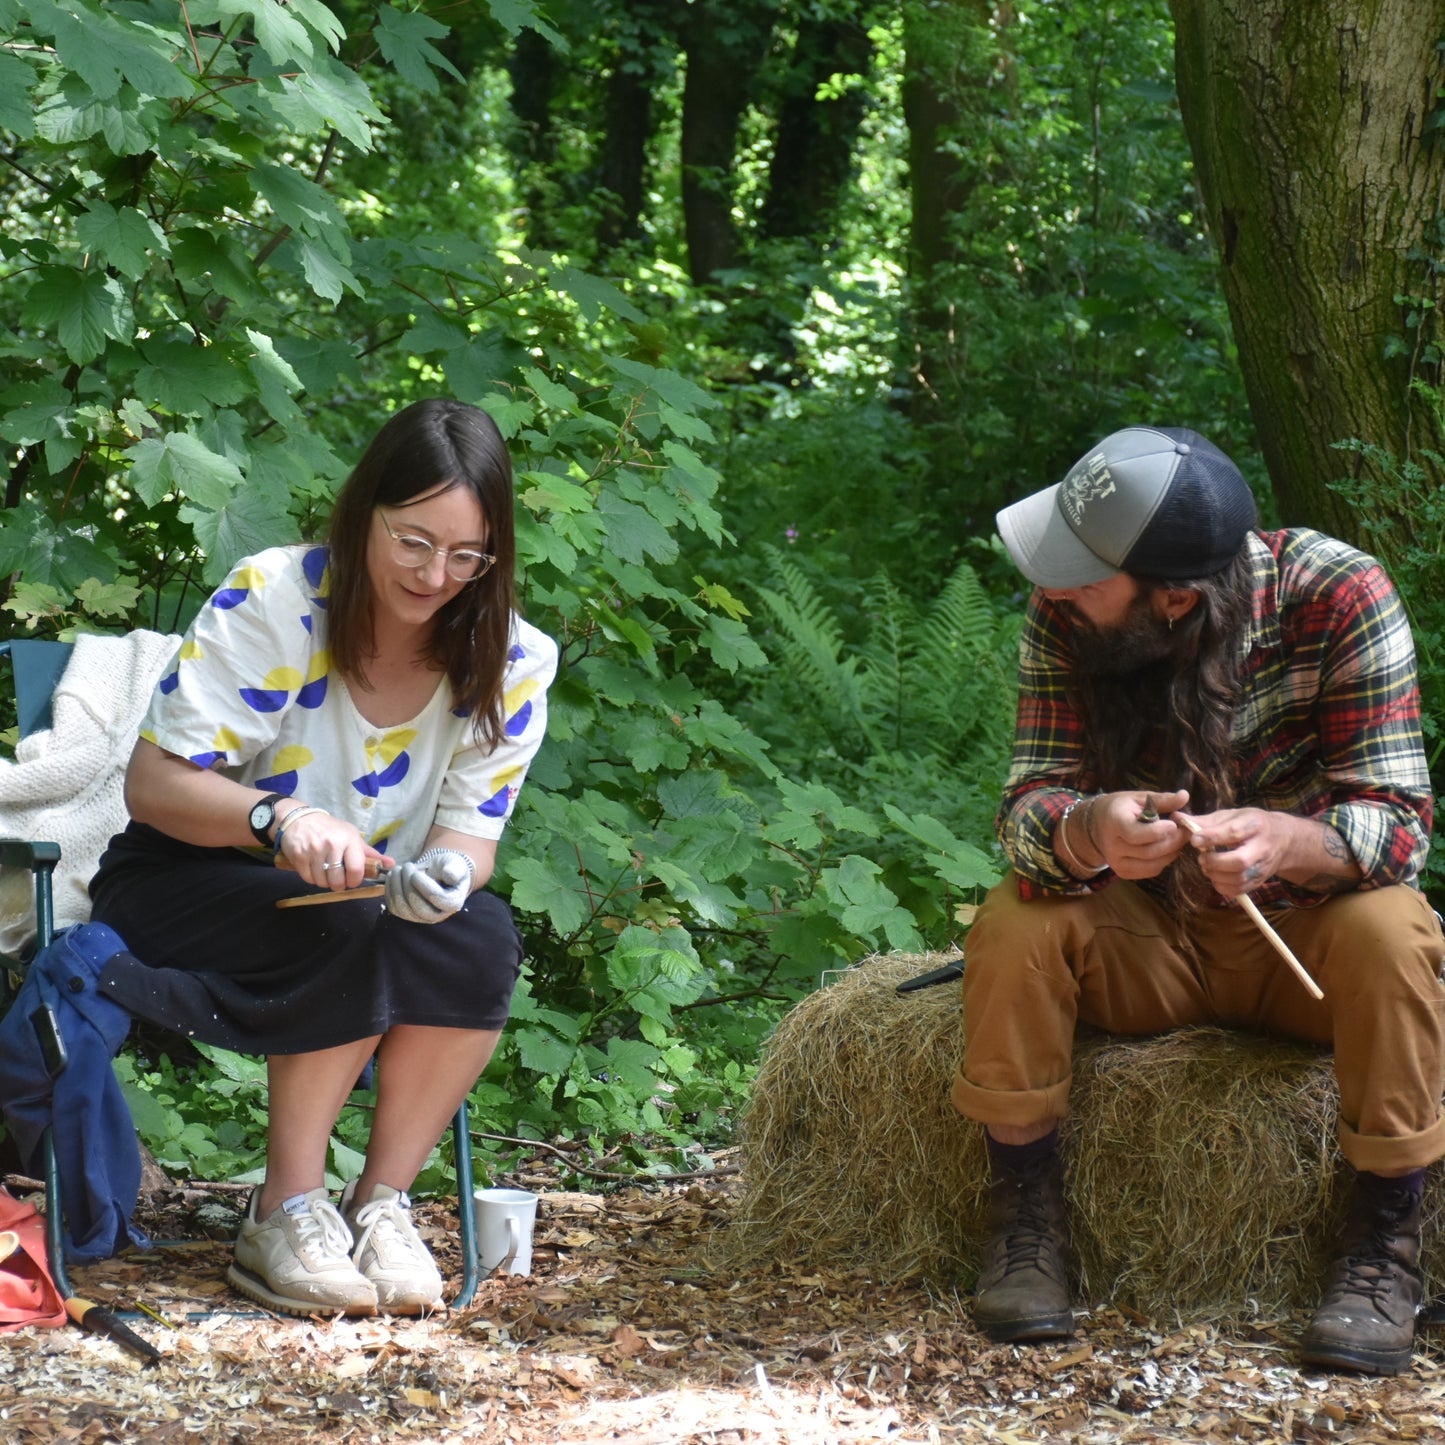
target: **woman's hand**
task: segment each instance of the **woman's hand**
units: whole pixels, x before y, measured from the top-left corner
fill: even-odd
[[[386,878],[386,909],[395,916],[416,923],[437,923],[457,912],[471,893],[475,877],[475,869],[471,859],[461,852],[442,848],[431,848],[415,859],[395,867]]]
[[[336,892],[359,886],[364,881],[369,860],[382,860],[385,856],[366,842],[355,826],[322,810],[312,810],[302,804],[279,816],[277,824],[277,865],[293,868],[305,881]]]

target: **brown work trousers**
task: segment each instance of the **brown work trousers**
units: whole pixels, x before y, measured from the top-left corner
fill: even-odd
[[[1332,1046],[1340,1100],[1341,1153],[1358,1169],[1392,1173],[1425,1166],[1445,1154],[1445,989],[1440,976],[1445,944],[1438,919],[1420,892],[1401,886],[1345,893],[1313,909],[1267,909],[1266,916],[1325,993],[1317,1002],[1240,907],[1206,909],[1177,921],[1140,888],[1122,879],[1088,895],[1022,900],[1011,875],[989,894],[967,939],[963,992],[965,1055],[951,1095],[960,1114],[985,1124],[1027,1126],[1063,1116],[1067,1109],[1076,1023],[1081,1021],[1115,1033],[1143,1035],[1191,1024],[1213,1023]]]

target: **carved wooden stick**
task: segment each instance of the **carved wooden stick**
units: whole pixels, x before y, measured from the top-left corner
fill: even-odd
[[[309,894],[304,894],[277,900],[276,908],[291,908],[305,906],[312,906],[337,902],[369,899],[383,896],[386,890],[385,884],[380,883],[337,891],[325,891]]]
[[[1248,894],[1239,894],[1236,900],[1265,937],[1290,966],[1313,997],[1323,1001],[1322,991],[1287,945],[1264,916]],[[1195,820],[1182,812],[1176,812],[1170,817],[1194,836],[1204,831]]]

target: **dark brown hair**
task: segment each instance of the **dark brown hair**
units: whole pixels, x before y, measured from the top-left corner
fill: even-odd
[[[1179,588],[1197,590],[1200,598],[1167,635],[1167,654],[1130,672],[1108,676],[1076,668],[1069,677],[1070,697],[1083,722],[1082,786],[1105,792],[1149,786],[1164,791],[1188,789],[1192,814],[1233,806],[1236,797],[1232,729],[1240,689],[1239,646],[1252,610],[1251,561],[1245,546],[1227,567],[1208,577],[1182,580],[1135,577],[1145,602],[1158,589]],[[1208,891],[1201,875],[1187,865],[1165,880],[1166,892],[1187,908]],[[1191,850],[1182,855],[1192,863]]]
[[[467,585],[437,613],[428,653],[445,671],[453,692],[453,707],[472,716],[479,738],[494,747],[504,736],[503,688],[514,603],[515,546],[512,473],[509,455],[497,426],[483,410],[452,400],[437,398],[415,402],[392,416],[378,432],[338,494],[328,528],[329,572],[328,644],[334,664],[343,676],[363,679],[375,649],[371,590],[366,560],[376,506],[403,509],[437,487],[466,487],[479,502],[487,530],[486,550],[497,560],[483,576]]]

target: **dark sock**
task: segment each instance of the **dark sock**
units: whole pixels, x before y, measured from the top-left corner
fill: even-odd
[[[1422,1197],[1426,1172],[1423,1167],[1403,1175],[1388,1177],[1368,1171],[1357,1171],[1356,1179],[1357,1187],[1363,1199],[1370,1202],[1397,1196],[1402,1191],[1406,1191],[1418,1200]]]
[[[1055,1153],[1059,1145],[1058,1130],[1056,1126],[1046,1135],[1027,1144],[1015,1145],[1001,1143],[990,1134],[986,1134],[987,1151],[993,1176],[997,1177],[1001,1171],[1017,1173]]]

